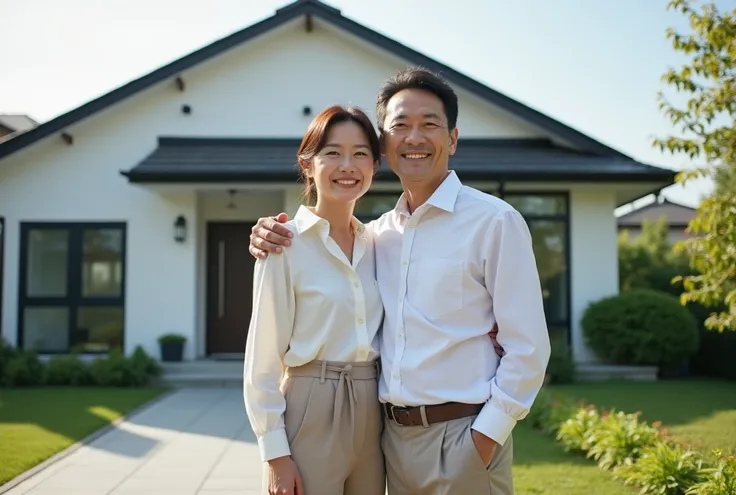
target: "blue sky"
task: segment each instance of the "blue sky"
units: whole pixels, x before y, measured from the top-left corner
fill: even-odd
[[[664,87],[659,79],[666,69],[682,61],[665,38],[666,27],[687,28],[682,15],[666,10],[667,0],[456,0],[436,3],[423,0],[334,0],[324,2],[342,10],[342,14],[424,53],[528,105],[646,163],[681,169],[686,163],[683,158],[662,154],[651,147],[651,136],[672,133],[672,128],[659,110],[655,94]],[[217,0],[201,1],[163,0],[35,0],[28,2],[0,0],[0,108],[0,112],[22,112],[44,122],[181,56],[270,15],[289,0]],[[676,185],[665,194],[671,199],[692,205],[711,187],[705,181],[682,188]],[[718,0],[721,9],[736,7],[736,0]]]

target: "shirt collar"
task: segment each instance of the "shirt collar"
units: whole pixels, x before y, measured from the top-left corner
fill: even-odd
[[[320,231],[324,233],[325,235],[329,233],[329,222],[323,218],[314,213],[314,208],[301,204],[294,218],[294,223],[299,234],[305,232],[315,226],[318,226]],[[354,230],[358,234],[362,234],[365,229],[364,224],[354,217],[352,217],[351,224]]]
[[[462,184],[455,171],[450,171],[443,181],[425,203],[441,209],[448,212],[452,213],[458,196],[462,186]],[[403,193],[399,199],[395,208],[396,212],[410,217],[406,193]]]

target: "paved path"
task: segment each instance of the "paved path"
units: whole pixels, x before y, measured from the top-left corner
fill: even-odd
[[[241,389],[181,389],[130,418],[112,430],[10,490],[3,495],[174,495],[260,495],[261,467],[256,441],[245,416]]]

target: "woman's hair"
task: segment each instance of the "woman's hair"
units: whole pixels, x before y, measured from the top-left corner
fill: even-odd
[[[365,113],[357,107],[345,107],[338,105],[333,105],[320,112],[311,122],[303,138],[297,153],[298,162],[301,174],[305,184],[304,197],[314,200],[316,196],[313,179],[307,177],[304,163],[309,161],[324,148],[330,131],[335,125],[346,122],[352,122],[356,124],[362,129],[368,140],[374,163],[374,171],[376,170],[380,161],[380,143],[375,128]]]

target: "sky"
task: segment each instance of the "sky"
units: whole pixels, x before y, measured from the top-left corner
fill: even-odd
[[[680,65],[685,59],[675,52],[665,36],[665,28],[688,29],[682,14],[667,10],[667,0],[460,0],[431,2],[427,0],[324,0],[347,17],[415,49],[642,162],[678,170],[688,165],[686,158],[661,153],[650,145],[652,138],[676,132],[658,107],[657,92],[666,89],[660,78],[668,67]],[[25,113],[43,123],[184,55],[269,16],[291,0],[43,0],[0,0],[0,113]],[[702,180],[684,187],[675,185],[665,191],[666,198],[694,207],[712,185]],[[736,0],[717,0],[720,9],[736,8]]]

